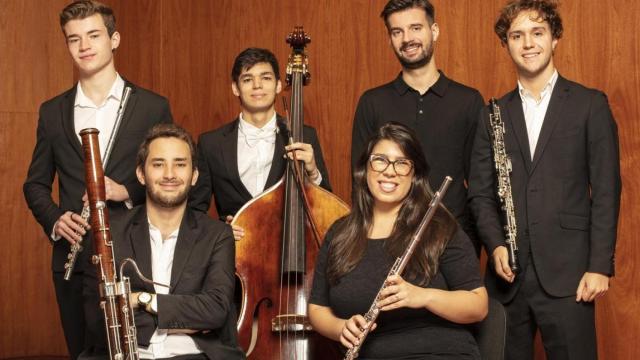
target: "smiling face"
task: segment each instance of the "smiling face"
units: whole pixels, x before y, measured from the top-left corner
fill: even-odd
[[[146,186],[147,198],[147,206],[153,206],[165,208],[173,208],[185,205],[190,188],[196,183],[199,171],[193,169],[190,149],[188,144],[184,141],[174,137],[163,137],[153,140],[149,145],[148,155],[143,168],[139,167],[135,170],[139,181]]]
[[[374,200],[374,206],[381,210],[398,211],[411,188],[412,182],[414,175],[414,170],[412,169],[404,176],[398,175],[393,165],[389,164],[383,172],[375,171],[372,167],[371,161],[369,161],[367,167],[367,184],[370,192]],[[384,139],[378,142],[373,148],[371,154],[373,156],[386,158],[390,162],[396,161],[402,159],[406,159],[406,156],[396,142]]]
[[[514,19],[507,33],[507,45],[508,51],[516,66],[519,76],[531,79],[540,76],[549,78],[555,69],[553,62],[553,52],[558,40],[553,38],[548,22],[539,20],[538,12],[534,11],[523,11]]]
[[[237,81],[232,83],[232,92],[240,99],[242,110],[251,114],[273,110],[276,96],[281,90],[281,82],[277,80],[273,69],[270,63],[264,62],[253,65],[252,67],[243,69]]]
[[[99,13],[82,19],[69,20],[64,26],[63,29],[65,36],[68,50],[73,60],[75,65],[78,69],[81,77],[91,76],[105,69],[111,69],[115,72],[113,56],[113,50],[117,48],[120,40],[120,36],[118,32],[114,32],[110,38],[103,19]]]
[[[388,17],[387,22],[391,45],[398,59],[403,67],[409,69],[414,69],[423,67],[432,60],[434,50],[433,46],[439,35],[439,29],[437,24],[430,25],[426,14],[424,10],[420,8],[411,8],[406,10],[400,11],[393,13]]]

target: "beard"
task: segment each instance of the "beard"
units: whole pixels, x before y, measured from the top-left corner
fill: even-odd
[[[162,194],[159,190],[157,190],[152,186],[147,188],[147,197],[151,202],[160,207],[165,208],[173,208],[178,207],[186,203],[191,186],[190,182],[187,182],[185,187],[183,191],[169,195]]]
[[[414,42],[403,43],[399,51],[398,50],[394,51],[395,54],[401,64],[402,67],[406,69],[416,69],[421,68],[428,64],[431,60],[433,56],[434,50],[433,45],[433,41],[431,41],[426,49],[422,48],[423,50],[419,57],[416,59],[411,60],[404,57],[402,53],[406,48],[415,44]]]

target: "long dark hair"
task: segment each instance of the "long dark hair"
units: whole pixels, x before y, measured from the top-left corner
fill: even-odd
[[[343,275],[353,270],[362,257],[367,245],[369,231],[372,225],[374,200],[367,184],[367,175],[369,158],[376,144],[382,140],[389,140],[398,145],[407,159],[413,160],[414,170],[411,187],[401,206],[391,234],[385,244],[385,250],[394,258],[401,256],[406,248],[424,215],[433,196],[427,177],[430,171],[419,142],[407,127],[398,123],[390,122],[380,128],[368,143],[366,152],[361,155],[354,169],[353,202],[350,214],[338,221],[334,229],[335,236],[330,244],[327,273],[330,284],[335,285]],[[435,214],[406,269],[407,278],[416,280],[422,285],[428,284],[437,271],[439,258],[443,252],[446,245],[457,229],[457,222],[442,205]]]

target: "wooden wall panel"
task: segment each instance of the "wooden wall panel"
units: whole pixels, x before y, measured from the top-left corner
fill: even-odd
[[[118,68],[126,78],[168,97],[176,120],[195,135],[222,125],[238,115],[238,101],[230,92],[230,70],[234,57],[247,46],[268,47],[278,56],[283,73],[289,48],[284,39],[295,25],[303,25],[313,40],[308,48],[312,83],[305,88],[305,120],[318,130],[335,192],[345,200],[350,196],[349,163],[351,125],[357,100],[364,90],[392,80],[401,70],[389,46],[385,29],[379,14],[387,0],[331,0],[308,2],[285,0],[190,0],[104,0],[114,7],[123,41],[116,55]],[[0,15],[0,46],[8,50],[0,59],[0,72],[6,80],[0,82],[0,120],[3,124],[0,143],[2,153],[13,147],[20,150],[3,159],[1,166],[18,171],[19,176],[0,175],[10,187],[2,195],[2,223],[12,239],[24,239],[37,253],[26,265],[16,261],[0,262],[0,285],[19,294],[14,284],[19,283],[24,292],[38,295],[50,302],[42,313],[35,313],[52,331],[46,346],[34,347],[34,339],[42,336],[36,326],[23,326],[34,317],[23,311],[12,311],[22,305],[21,295],[12,295],[3,303],[0,321],[10,326],[12,340],[0,339],[0,357],[41,353],[64,354],[52,293],[49,277],[49,249],[41,245],[46,241],[18,195],[34,141],[35,116],[2,113],[19,111],[36,112],[38,103],[72,85],[70,63],[60,40],[56,17],[65,2],[57,1],[43,6],[38,1],[2,0],[3,11]],[[637,222],[634,205],[640,201],[640,178],[637,153],[640,146],[640,108],[637,101],[640,96],[639,4],[632,0],[564,0],[560,6],[566,30],[554,56],[560,72],[569,78],[606,92],[619,127],[623,184],[623,195],[616,260],[617,272],[610,291],[597,305],[599,353],[602,359],[634,359],[639,352],[640,315],[638,270],[640,251],[633,225]],[[515,86],[515,75],[510,58],[493,32],[493,23],[504,0],[434,0],[441,36],[436,46],[435,57],[439,68],[455,80],[479,89],[485,98],[501,95]],[[24,246],[9,243],[1,249],[3,257],[27,252]],[[29,124],[21,129],[14,128],[18,122]],[[13,336],[26,336],[16,343]],[[545,358],[538,350],[537,359]],[[44,8],[35,12],[36,4]]]
[[[0,46],[2,53],[0,60],[0,159],[0,222],[3,233],[3,244],[0,248],[0,285],[2,296],[0,308],[0,323],[2,327],[0,338],[0,358],[66,354],[66,349],[59,320],[51,278],[51,246],[29,211],[24,201],[22,188],[33,149],[39,104],[71,86],[72,82],[72,68],[58,22],[58,12],[66,2],[61,0],[43,2],[36,0],[12,1],[2,0],[0,4]]]

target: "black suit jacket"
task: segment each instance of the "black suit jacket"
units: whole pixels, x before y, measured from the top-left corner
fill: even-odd
[[[49,239],[55,222],[67,211],[81,212],[82,206],[81,199],[85,191],[83,155],[80,142],[74,128],[74,104],[77,86],[41,105],[37,131],[37,140],[23,190],[27,204]],[[141,204],[145,197],[145,189],[138,183],[135,173],[135,155],[148,130],[157,123],[172,122],[169,104],[165,98],[127,82],[132,89],[120,126],[114,140],[113,149],[105,170],[105,175],[126,187],[134,204]],[[52,270],[58,272],[63,271],[70,245],[65,239],[53,243]],[[52,197],[52,185],[56,175],[58,176],[59,196],[59,204],[55,203]],[[89,251],[84,250],[77,262],[75,270],[81,271],[84,267]],[[123,211],[125,207],[123,203],[109,203],[110,211]]]
[[[229,226],[204,214],[187,208],[181,223],[174,254],[169,294],[157,294],[157,316],[140,309],[134,311],[139,345],[147,347],[155,329],[183,329],[204,330],[191,336],[199,347],[211,359],[241,359],[245,356],[237,345],[236,316],[233,301],[235,278],[235,246],[232,232]],[[110,224],[116,261],[119,266],[125,258],[133,258],[145,277],[152,278],[152,265],[149,229],[146,207],[143,205],[112,217]],[[94,269],[86,271],[84,289],[86,302],[85,309],[90,334],[88,343],[94,346],[94,353],[105,346],[104,322],[97,301],[97,282]],[[142,282],[130,266],[125,269],[125,276],[130,277],[132,292],[143,292],[156,293],[153,285]]]
[[[239,118],[215,130],[204,133],[198,139],[198,161],[199,177],[197,183],[190,193],[190,207],[205,212],[209,210],[212,193],[213,194],[218,214],[223,219],[228,215],[234,215],[247,202],[253,198],[242,182],[238,170],[238,158],[237,147]],[[287,161],[284,157],[284,147],[288,142],[284,135],[286,131],[283,127],[283,119],[278,116],[279,133],[276,137],[275,149],[271,168],[265,185],[265,189],[274,185],[285,173]],[[315,129],[305,125],[303,133],[304,142],[312,145],[317,166],[322,176],[321,186],[331,192],[329,177],[324,161],[321,148]]]
[[[555,85],[532,161],[530,154],[526,125],[518,88],[498,100],[506,130],[505,138],[506,150],[511,159],[513,169],[511,179],[518,232],[517,237],[521,267],[525,269],[530,261],[534,263],[541,285],[549,295],[561,297],[574,296],[581,278],[586,271],[614,275],[614,256],[621,189],[617,127],[604,94],[559,77]],[[496,191],[495,171],[492,156],[488,111],[480,119],[472,155],[469,194],[471,207],[476,219],[479,234],[489,254],[498,246],[505,243]],[[518,289],[521,275],[512,286],[498,278],[492,265],[487,268],[487,287],[491,294],[504,302],[510,300]]]

